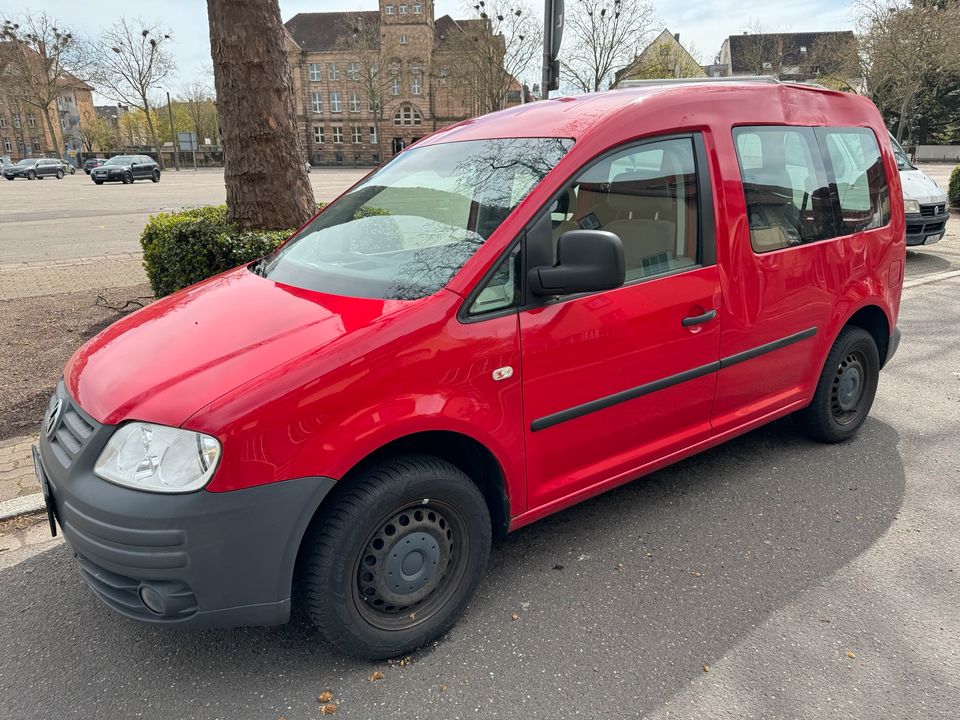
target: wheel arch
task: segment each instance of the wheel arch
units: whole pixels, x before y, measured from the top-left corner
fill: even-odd
[[[880,361],[880,367],[883,367],[888,357],[891,338],[893,330],[886,312],[880,306],[873,304],[868,304],[861,307],[852,314],[841,327],[854,326],[861,328],[870,333],[876,344]]]

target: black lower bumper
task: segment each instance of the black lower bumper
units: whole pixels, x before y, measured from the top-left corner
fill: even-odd
[[[48,478],[56,517],[86,582],[104,603],[125,616],[147,622],[202,627],[281,624],[289,619],[292,576],[299,546],[311,518],[335,481],[321,477],[308,477],[223,493],[201,491],[185,494],[148,493],[115,485],[93,475],[93,463],[114,428],[91,423],[95,428],[65,468],[62,451],[56,448],[58,431],[50,438],[43,432],[40,444],[41,461]],[[79,412],[72,404],[63,414]]]
[[[906,245],[911,246],[917,246],[938,242],[943,236],[947,219],[946,214],[938,217],[924,217],[917,215],[908,215],[907,219],[906,232]]]
[[[901,331],[895,326],[889,340],[886,355],[882,360],[881,367],[887,364],[894,356],[899,346],[901,338]]]

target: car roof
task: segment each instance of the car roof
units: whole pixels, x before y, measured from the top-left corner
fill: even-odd
[[[714,82],[707,78],[700,81],[663,81],[577,96],[562,97],[513,107],[459,123],[424,138],[417,145],[464,140],[515,137],[569,137],[579,142],[601,125],[609,142],[639,134],[637,120],[642,117],[656,120],[643,128],[655,132],[665,127],[683,128],[710,124],[720,119],[731,124],[783,123],[816,125],[831,124],[873,124],[877,111],[869,99],[816,86],[772,81],[760,82],[754,80]]]

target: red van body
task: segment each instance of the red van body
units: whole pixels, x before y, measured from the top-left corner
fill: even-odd
[[[893,353],[905,255],[905,227],[897,167],[881,117],[866,98],[809,87],[745,82],[648,86],[535,103],[461,123],[430,136],[399,156],[439,144],[517,137],[570,138],[570,148],[439,291],[415,300],[349,297],[293,287],[240,267],[156,302],[110,326],[80,349],[69,362],[40,445],[40,460],[51,489],[51,506],[93,589],[114,609],[141,620],[195,625],[285,622],[289,613],[292,576],[305,533],[340,482],[371,459],[406,451],[441,458],[460,468],[482,491],[494,530],[511,530],[810,405],[832,348],[845,327],[862,328],[873,338],[881,366]],[[649,139],[691,137],[697,148],[701,260],[688,268],[597,292],[574,293],[476,318],[464,314],[470,299],[536,219],[583,168],[615,149]],[[871,229],[767,252],[755,251],[734,129],[738,127],[866,128],[875,136],[889,197],[888,223]],[[202,491],[165,495],[117,487],[91,470],[112,431],[130,420],[186,429],[216,438],[222,448],[215,472]],[[142,590],[150,584],[191,598],[156,609]]]

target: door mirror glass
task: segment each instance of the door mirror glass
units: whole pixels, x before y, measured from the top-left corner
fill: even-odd
[[[625,279],[624,251],[620,238],[612,232],[598,230],[572,230],[562,234],[558,239],[556,264],[551,267],[535,267],[528,272],[528,280],[532,294],[543,296],[564,295],[613,289],[622,285]]]

